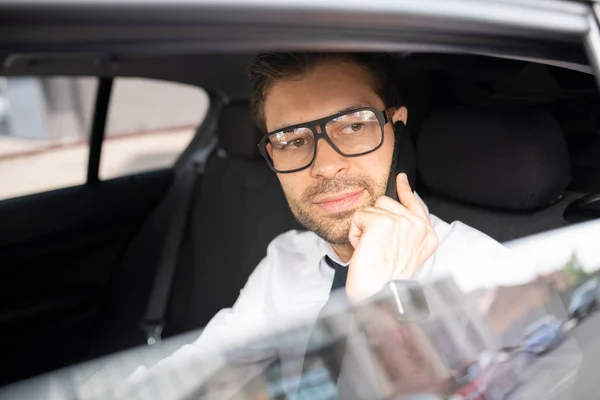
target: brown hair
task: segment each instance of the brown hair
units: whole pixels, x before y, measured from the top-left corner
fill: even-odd
[[[326,62],[337,61],[354,62],[367,68],[372,75],[375,83],[374,91],[382,98],[386,107],[395,106],[400,106],[402,102],[397,91],[397,83],[395,78],[396,64],[390,56],[385,54],[359,53],[330,53],[314,52],[296,53],[292,52],[280,53],[263,52],[258,54],[250,63],[248,69],[249,78],[252,86],[252,92],[250,100],[250,108],[254,121],[259,128],[266,132],[266,127],[264,115],[264,101],[269,88],[277,81],[301,77],[317,66]]]

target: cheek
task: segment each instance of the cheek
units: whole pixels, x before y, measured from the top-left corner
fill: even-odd
[[[299,172],[288,174],[278,174],[279,180],[286,197],[290,198],[295,199],[299,198],[302,194],[305,188],[308,184],[305,177],[303,175],[304,170]]]
[[[388,133],[386,130],[383,146],[376,151],[365,156],[356,158],[357,167],[361,169],[365,173],[374,178],[377,179],[384,175],[389,173],[391,164],[394,146],[394,137],[393,132]]]

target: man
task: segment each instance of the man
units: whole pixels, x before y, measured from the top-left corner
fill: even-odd
[[[330,245],[339,261],[349,266],[346,290],[350,300],[359,301],[373,295],[388,281],[394,279],[410,279],[437,248],[438,239],[422,204],[412,192],[406,175],[389,176],[394,150],[394,123],[407,123],[407,108],[398,105],[394,82],[383,62],[359,56],[329,56],[305,54],[279,55],[264,54],[258,56],[249,69],[255,88],[251,104],[256,123],[268,134],[260,143],[267,160],[278,176],[292,212],[300,223]],[[385,196],[388,179],[396,179],[399,202]],[[323,123],[311,126],[305,122],[324,117]],[[324,128],[324,140],[316,140],[315,134]]]
[[[408,118],[408,109],[401,104],[393,77],[393,67],[385,57],[358,54],[290,53],[279,54],[263,53],[254,58],[249,68],[253,88],[251,107],[256,123],[266,134],[260,143],[261,150],[271,168],[276,172],[292,212],[308,232],[289,231],[274,239],[268,247],[266,256],[254,270],[233,307],[221,311],[212,319],[196,342],[181,349],[158,365],[177,364],[188,357],[217,352],[225,346],[233,346],[262,333],[266,333],[300,315],[314,319],[328,300],[334,283],[344,287],[349,301],[360,302],[374,295],[392,280],[425,280],[437,271],[451,271],[455,268],[478,270],[483,265],[493,268],[502,265],[505,249],[489,237],[459,222],[448,224],[429,214],[427,208],[411,189],[406,174],[390,175],[395,153],[395,138],[402,133]],[[396,182],[397,201],[385,195],[390,179]],[[344,272],[336,274],[335,268]]]
[[[400,130],[407,121],[408,109],[399,103],[391,61],[381,56],[353,54],[293,53],[262,53],[251,62],[249,73],[253,88],[251,110],[256,123],[265,134],[259,145],[268,164],[276,172],[292,212],[308,232],[289,231],[274,239],[268,247],[267,254],[250,277],[233,308],[218,312],[195,345],[209,348],[229,340],[242,340],[257,333],[271,331],[275,323],[300,315],[315,317],[329,298],[335,273],[332,263],[348,270],[344,287],[348,298],[355,303],[376,294],[389,280],[409,280],[414,278],[438,247],[438,236],[424,205],[412,191],[405,174],[389,176],[395,148],[395,123]],[[398,201],[384,195],[390,178],[396,181]],[[249,327],[238,335],[238,326]]]

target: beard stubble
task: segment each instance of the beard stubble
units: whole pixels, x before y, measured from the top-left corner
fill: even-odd
[[[291,211],[300,224],[332,245],[349,245],[348,236],[352,217],[356,210],[374,205],[377,199],[385,194],[389,174],[376,180],[364,174],[355,174],[353,175],[344,175],[335,179],[327,180],[320,180],[312,184],[307,188],[299,199],[287,198]],[[367,197],[356,209],[321,216],[310,212],[310,207],[315,207],[313,201],[317,196],[325,194],[329,195],[343,192],[350,188],[366,189]]]

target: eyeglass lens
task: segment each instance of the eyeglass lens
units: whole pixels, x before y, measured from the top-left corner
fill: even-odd
[[[340,153],[346,156],[357,155],[371,151],[380,145],[383,137],[383,128],[375,113],[370,110],[359,110],[336,117],[328,122],[325,127],[326,133]],[[315,147],[315,134],[309,127],[298,127],[293,129],[276,132],[269,136],[267,146],[274,168],[280,171],[289,171],[305,167],[311,163],[314,155]]]

